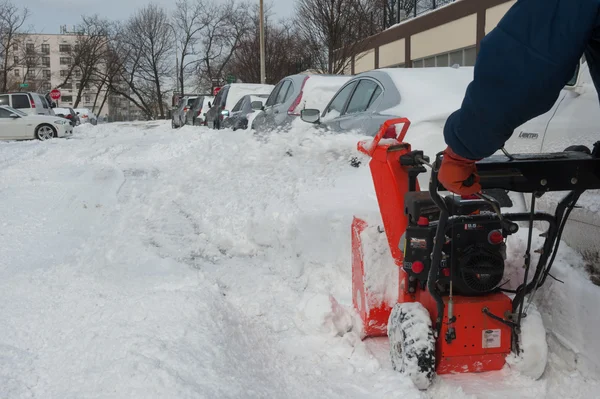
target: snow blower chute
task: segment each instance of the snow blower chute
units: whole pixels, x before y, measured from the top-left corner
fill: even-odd
[[[600,188],[600,143],[595,144],[593,151],[583,150],[544,154],[494,155],[477,163],[483,192],[473,197],[441,196],[437,190],[444,190],[437,181],[437,168],[443,155],[438,153],[432,166],[422,151],[413,151],[408,143],[403,142],[410,125],[408,118],[387,121],[372,141],[359,142],[358,150],[372,157],[369,164],[378,201],[383,225],[378,231],[385,234],[394,263],[398,270],[398,291],[393,300],[373,291],[380,287],[371,283],[378,278],[368,273],[381,273],[379,265],[371,265],[364,255],[369,237],[366,231],[373,228],[367,221],[355,216],[352,226],[353,274],[353,303],[363,322],[364,337],[389,336],[392,367],[409,375],[420,389],[427,389],[435,374],[493,371],[501,369],[510,352],[519,353],[519,334],[526,296],[531,300],[549,275],[566,221],[584,190]],[[503,290],[506,252],[506,238],[519,230],[520,224],[529,228],[527,248],[524,257],[525,279],[515,291]],[[531,193],[530,213],[502,213],[499,200],[485,193],[494,190]],[[535,200],[549,191],[566,191],[570,193],[558,204],[554,215],[535,211]],[[540,222],[547,227],[537,265],[531,265],[531,253],[533,225]],[[417,176],[427,171],[426,167],[432,168],[428,192],[420,191]],[[400,134],[395,128],[403,124]]]

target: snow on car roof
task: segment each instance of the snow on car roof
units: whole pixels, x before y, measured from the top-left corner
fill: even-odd
[[[238,84],[231,84],[227,96],[226,105],[226,109],[231,110],[240,99],[246,95],[270,94],[274,87],[274,85],[252,84],[247,84],[242,83]]]
[[[380,69],[379,71],[385,73],[392,79],[400,94],[400,103],[396,106],[381,112],[388,114],[408,118],[413,122],[442,119],[446,118],[453,112],[460,108],[468,85],[473,79],[473,67],[454,68],[450,67],[436,67],[434,68],[408,68]]]
[[[336,93],[344,84],[352,78],[352,76],[316,75],[310,75],[304,87],[304,91],[301,104],[299,109],[316,109],[323,111],[324,109]]]

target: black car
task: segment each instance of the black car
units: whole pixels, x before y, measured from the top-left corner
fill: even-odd
[[[270,95],[263,94],[261,95],[247,95],[241,98],[232,109],[231,113],[229,113],[228,118],[224,119],[222,126],[225,128],[230,128],[234,130],[240,129],[244,130],[248,128],[248,119],[251,114],[262,109],[265,101]]]

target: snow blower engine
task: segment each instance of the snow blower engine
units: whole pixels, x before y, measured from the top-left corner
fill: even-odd
[[[600,189],[600,142],[595,145],[593,151],[581,146],[558,153],[539,154],[495,155],[477,163],[482,192],[471,197],[443,196],[438,192],[446,190],[437,181],[437,169],[443,156],[440,152],[432,165],[422,151],[414,151],[403,141],[410,125],[408,118],[387,121],[372,141],[359,142],[358,150],[372,157],[369,164],[381,214],[381,219],[354,218],[352,226],[353,270],[353,303],[363,322],[364,337],[389,336],[392,367],[410,376],[417,387],[427,389],[436,374],[492,371],[502,369],[510,352],[520,353],[520,336],[526,296],[530,303],[550,273],[567,219],[582,193],[589,189]],[[516,290],[505,289],[506,238],[518,232],[521,227],[529,228],[524,261],[524,278]],[[528,213],[501,213],[502,206],[509,202],[508,191],[532,194]],[[569,192],[557,206],[554,215],[535,211],[536,199],[551,191]],[[534,223],[547,227],[537,263],[533,267],[531,252]],[[431,168],[429,191],[420,191],[417,177]],[[376,254],[391,253],[388,263]]]

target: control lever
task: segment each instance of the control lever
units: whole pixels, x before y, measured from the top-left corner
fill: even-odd
[[[497,215],[503,228],[511,234],[513,234],[517,232],[519,228],[517,224],[506,219],[503,216],[500,209],[494,201],[494,200],[482,193],[478,193],[475,195],[484,201],[491,206],[494,211]]]

